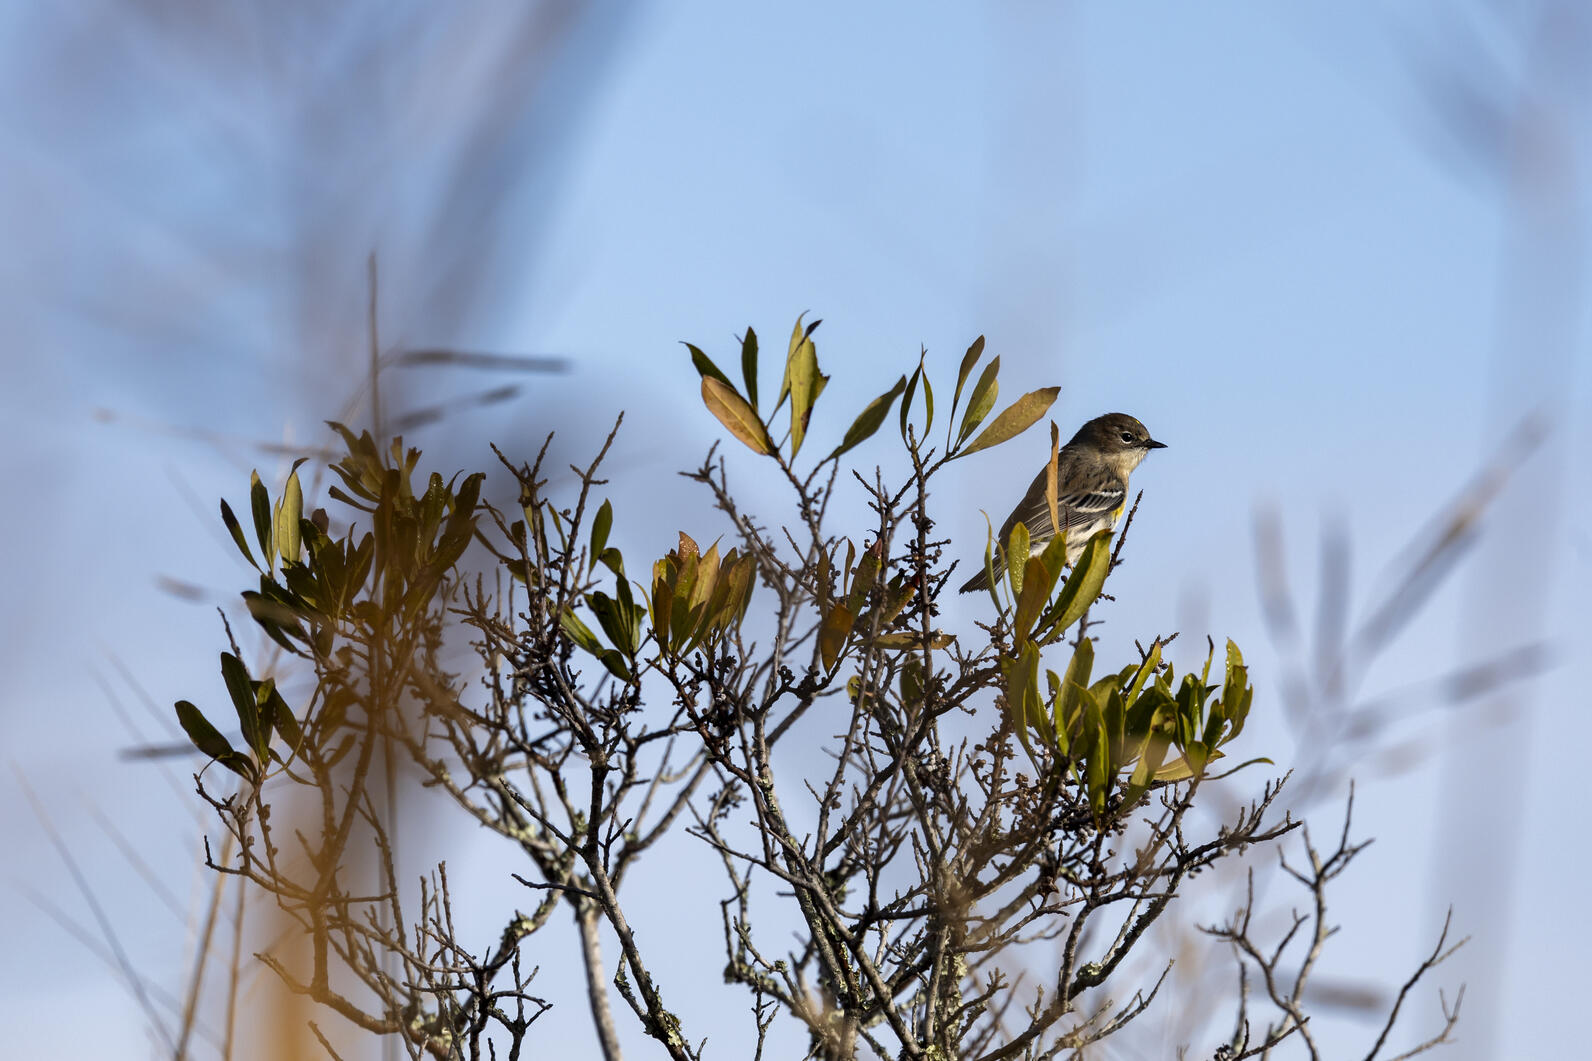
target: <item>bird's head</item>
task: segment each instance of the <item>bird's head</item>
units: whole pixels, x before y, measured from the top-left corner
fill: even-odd
[[[1148,430],[1138,419],[1123,413],[1111,413],[1090,420],[1081,427],[1069,445],[1086,444],[1103,456],[1116,472],[1125,479],[1152,449],[1164,448],[1165,444],[1152,438]]]

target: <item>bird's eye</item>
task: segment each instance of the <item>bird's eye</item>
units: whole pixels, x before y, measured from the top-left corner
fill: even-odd
[[[1135,440],[1134,435],[1128,431],[1122,431],[1119,436],[1121,440],[1124,444],[1132,444]]]

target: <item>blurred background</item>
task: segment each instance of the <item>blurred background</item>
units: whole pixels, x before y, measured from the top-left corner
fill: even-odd
[[[171,701],[219,697],[220,618],[248,581],[216,514],[217,497],[243,502],[251,467],[276,484],[291,458],[328,445],[327,418],[371,424],[371,323],[384,361],[379,413],[443,470],[492,467],[488,441],[523,459],[553,430],[558,465],[593,455],[620,408],[627,416],[610,462],[617,515],[648,514],[620,545],[657,556],[679,528],[703,524],[702,500],[675,476],[718,438],[679,340],[725,355],[748,323],[776,348],[799,311],[823,318],[818,355],[834,379],[812,429],[833,438],[926,347],[946,396],[962,351],[978,333],[1003,360],[1006,398],[1054,382],[1062,437],[1099,412],[1133,412],[1168,444],[1133,479],[1144,493],[1107,638],[1180,630],[1180,665],[1229,636],[1245,648],[1259,691],[1244,750],[1298,767],[1293,805],[1335,831],[1352,776],[1358,832],[1378,839],[1333,892],[1337,937],[1323,975],[1343,986],[1329,1044],[1366,1050],[1365,991],[1385,1002],[1432,945],[1449,903],[1470,945],[1423,984],[1400,1027],[1412,1043],[1436,1027],[1436,988],[1468,984],[1455,1059],[1573,1056],[1589,931],[1576,915],[1592,870],[1581,813],[1586,603],[1592,593],[1586,261],[1592,10],[1575,1],[1200,6],[736,4],[631,2],[270,4],[87,0],[69,5],[0,4],[0,337],[0,486],[11,516],[0,657],[0,828],[7,894],[0,906],[0,1022],[14,1057],[170,1057],[213,877],[201,864],[208,813],[191,794],[194,759],[128,755],[179,740]],[[682,947],[674,988],[686,1026],[740,1057],[742,997],[721,985],[717,927],[699,940],[664,893],[635,897],[639,927]],[[975,556],[1046,454],[1042,428],[947,474],[940,528]],[[1217,1043],[1166,999],[1102,1057],[1207,1056]],[[550,1012],[531,1041],[579,1057],[592,1039],[557,950],[536,940]],[[493,845],[462,837],[446,850],[454,880],[475,873],[486,926],[525,899]],[[220,1056],[221,1003],[206,995],[193,1056]],[[259,1056],[271,1022],[253,1014],[234,1056]],[[1226,990],[1233,967],[1217,954],[1210,974],[1186,989]],[[761,497],[752,456],[727,453],[750,497]],[[968,628],[989,603],[965,597],[945,621]],[[246,968],[242,1009],[266,991]]]

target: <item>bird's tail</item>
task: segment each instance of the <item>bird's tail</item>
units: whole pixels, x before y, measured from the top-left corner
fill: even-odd
[[[959,593],[969,593],[987,589],[990,585],[987,568],[981,567],[976,574],[960,587]],[[997,554],[995,561],[996,571],[1000,571],[1002,562]]]

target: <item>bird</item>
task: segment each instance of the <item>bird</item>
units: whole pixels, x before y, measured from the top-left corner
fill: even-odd
[[[1127,498],[1129,475],[1153,449],[1165,448],[1138,419],[1123,413],[1110,413],[1087,421],[1059,451],[1057,461],[1057,509],[1066,537],[1066,564],[1074,564],[1092,537],[1100,531],[1113,529]],[[1040,554],[1055,534],[1046,495],[1048,459],[1019,503],[1003,523],[997,541],[996,572],[1001,570],[1000,550],[1010,539],[1011,530],[1019,520],[1025,524],[1030,534],[1030,555]],[[965,594],[989,587],[988,571],[982,568],[959,591]]]

